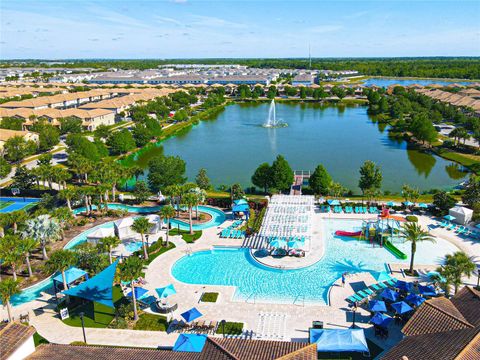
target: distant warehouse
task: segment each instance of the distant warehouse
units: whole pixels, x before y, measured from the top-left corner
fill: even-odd
[[[220,76],[208,79],[207,84],[209,85],[218,84],[223,85],[232,84],[239,85],[243,84],[252,85],[258,84],[265,85],[269,85],[273,79],[265,76],[251,76],[247,75],[243,76],[240,76]]]

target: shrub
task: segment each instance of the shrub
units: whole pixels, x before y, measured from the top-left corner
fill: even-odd
[[[133,320],[134,316],[134,314],[133,303],[128,302],[130,303],[120,305],[118,308],[118,312],[119,316],[125,319]]]
[[[166,317],[152,314],[143,313],[140,316],[134,327],[134,330],[140,330],[161,331],[166,331],[168,327],[168,323]]]
[[[88,345],[84,342],[82,341],[73,341],[75,342],[71,342],[70,345],[75,346],[83,346]]]
[[[418,218],[417,217],[412,215],[408,215],[407,217],[406,215],[406,220],[409,222],[418,222]]]
[[[221,334],[225,333],[227,335],[241,335],[243,331],[243,328],[244,324],[239,322],[226,322],[224,325],[222,324],[219,325],[216,332],[217,334]]]
[[[110,323],[108,327],[114,329],[127,329],[128,327],[128,325],[125,319],[120,317],[116,319],[115,319]]]
[[[200,300],[203,302],[209,302],[214,303],[217,301],[218,297],[219,294],[216,292],[205,292],[207,293],[203,293]]]

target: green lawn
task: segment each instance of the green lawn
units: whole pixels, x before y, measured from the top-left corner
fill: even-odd
[[[242,332],[244,324],[239,322],[226,322],[224,326],[221,323],[218,327],[216,333],[219,334],[223,334],[223,328],[225,328],[225,334],[230,335],[240,335]]]
[[[217,301],[218,297],[219,294],[216,292],[206,292],[205,294],[204,292],[201,298],[201,301],[204,302],[209,302],[214,303]]]
[[[115,310],[102,304],[92,302],[88,302],[69,310],[70,317],[62,321],[69,326],[81,327],[80,311],[84,313],[84,321],[85,327],[98,328],[106,328],[115,317]],[[118,285],[113,288],[113,300],[115,305],[118,306],[123,302],[128,300],[123,297],[123,293]]]
[[[176,247],[175,246],[173,243],[169,242],[170,243],[166,246],[162,247],[157,251],[150,253],[149,251],[149,258],[147,262],[146,260],[146,265],[150,264],[155,258],[168,251]]]
[[[168,327],[167,317],[163,316],[157,315],[154,314],[144,313],[139,316],[139,319],[134,326],[134,330],[140,330],[161,331],[166,331]]]
[[[34,342],[34,346],[36,347],[42,344],[47,344],[50,342],[44,338],[36,332],[33,336]]]
[[[172,229],[169,231],[169,235],[181,235],[183,240],[188,243],[192,243],[201,237],[202,233],[202,231],[194,231],[194,233],[195,234],[191,235],[188,230],[184,230]]]

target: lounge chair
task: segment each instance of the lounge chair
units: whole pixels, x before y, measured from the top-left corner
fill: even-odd
[[[443,221],[437,224],[439,225],[439,226],[443,228],[446,228],[444,227],[448,226],[448,222],[447,221]]]
[[[467,228],[462,225],[460,226],[456,229],[456,231],[458,234],[462,234],[466,232],[467,230]]]
[[[455,231],[457,227],[457,225],[456,225],[452,223],[447,226],[447,230],[451,230]]]
[[[363,298],[365,298],[369,296],[369,294],[362,290],[358,291],[357,294],[361,296]]]
[[[377,284],[372,284],[370,287],[374,289],[376,291],[377,291],[384,289]]]
[[[369,295],[373,295],[374,293],[374,291],[370,290],[372,289],[366,288],[362,290]]]
[[[388,287],[386,284],[382,283],[377,283],[377,285],[384,289]]]

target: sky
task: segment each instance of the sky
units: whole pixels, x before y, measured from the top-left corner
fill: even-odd
[[[428,0],[404,1],[383,0],[371,1],[294,1],[252,1],[248,0],[236,1],[167,0],[163,1],[81,0],[60,1],[40,0],[0,0],[0,59],[33,58],[44,59],[93,58],[164,58],[307,57],[311,48],[311,57],[386,57],[409,56],[480,56],[480,1],[438,1]]]

